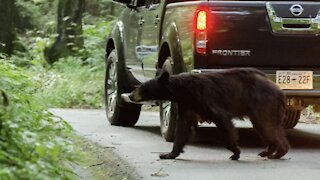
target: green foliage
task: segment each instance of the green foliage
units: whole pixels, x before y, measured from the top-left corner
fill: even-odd
[[[37,84],[34,83],[31,76],[26,73],[25,69],[19,68],[14,65],[7,59],[0,61],[0,89],[1,93],[0,98],[0,175],[1,179],[64,179],[70,178],[70,174],[63,164],[67,161],[75,160],[74,149],[71,142],[63,136],[70,133],[71,129],[66,122],[54,116],[49,112],[39,103],[35,93],[37,92]]]
[[[85,43],[85,49],[78,49],[80,56],[70,57],[60,59],[59,61],[55,63],[49,68],[40,68],[42,67],[33,68],[35,74],[34,75],[39,82],[38,93],[39,98],[43,100],[49,107],[72,108],[101,108],[103,104],[104,67],[105,68],[104,56],[105,38],[110,30],[109,22],[105,21],[101,18],[95,25],[84,24],[83,29],[83,34]],[[46,43],[44,43],[45,38],[42,39],[37,36],[37,41],[33,43],[33,51],[32,56],[37,58],[33,59],[34,64],[39,64],[44,63],[43,56],[37,56],[39,49],[43,49]]]
[[[117,17],[117,16],[121,11],[123,8],[124,7],[118,4],[118,5],[111,0],[91,0],[86,2],[86,10],[89,14],[93,16],[97,16],[106,18],[110,18],[112,16]]]
[[[15,19],[16,27],[21,31],[37,29],[45,32],[52,33],[54,32],[55,26],[55,12],[52,7],[56,6],[55,0],[15,0],[15,4],[17,9],[17,15]]]
[[[43,51],[50,41],[50,40],[53,35],[44,35],[43,33],[36,31],[28,31],[25,36],[19,38],[27,48],[27,53],[21,53],[9,58],[17,65],[27,67],[27,72],[33,75],[33,81],[37,82],[37,97],[42,100],[37,101],[44,106],[66,108],[101,108],[103,105],[104,67],[105,69],[104,58],[105,38],[109,32],[111,27],[109,21],[106,21],[102,18],[94,17],[86,14],[85,19],[87,23],[83,25],[83,33],[85,44],[84,49],[78,49],[78,56],[63,58],[51,66],[48,65],[44,59]],[[89,18],[91,21],[93,17],[96,23],[94,24],[90,24]]]
[[[39,101],[40,99],[50,107],[71,108],[98,108],[102,106],[103,95],[102,91],[104,74],[100,69],[93,66],[88,65],[84,65],[82,60],[75,57],[70,57],[61,59],[53,65],[53,68],[48,71],[44,71],[36,76],[36,78],[39,82],[38,93]]]
[[[105,39],[111,29],[110,23],[114,17],[106,14],[111,11],[118,12],[120,8],[119,6],[114,6],[111,0],[96,0],[88,2],[87,13],[84,14],[83,21],[83,28],[84,48],[80,49],[75,49],[77,56],[72,56],[61,59],[53,65],[48,65],[44,57],[44,49],[58,36],[45,27],[54,25],[55,18],[53,11],[56,4],[54,0],[17,0],[16,4],[20,10],[20,15],[31,21],[35,25],[35,29],[27,30],[17,38],[26,49],[23,53],[16,51],[14,56],[9,57],[15,65],[22,67],[27,67],[27,71],[32,75],[37,83],[37,94],[41,104],[49,107],[72,108],[101,108],[103,105],[103,92],[105,60]],[[95,14],[89,13],[95,11],[100,12]]]
[[[106,21],[102,18],[95,18],[96,22],[95,24],[84,24],[83,27],[84,44],[87,54],[86,61],[91,65],[99,68],[102,69],[104,68],[104,64],[101,64],[102,61],[104,63],[105,50],[104,49],[106,44],[105,40],[108,34],[111,29],[110,22]],[[91,16],[88,16],[84,19],[87,19]]]

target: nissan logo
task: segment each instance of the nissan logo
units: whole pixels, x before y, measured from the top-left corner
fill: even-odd
[[[295,4],[291,6],[289,10],[290,10],[291,14],[295,16],[300,16],[303,12],[304,10],[302,6],[298,4]]]

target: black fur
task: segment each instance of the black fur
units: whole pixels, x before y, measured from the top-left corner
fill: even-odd
[[[196,74],[187,73],[169,76],[167,72],[162,73],[160,76],[143,84],[132,92],[129,97],[133,101],[162,100],[169,100],[178,103],[178,117],[173,149],[170,153],[160,155],[160,159],[174,159],[183,151],[183,147],[187,142],[190,132],[190,127],[199,115],[202,123],[204,121],[215,123],[217,127],[223,134],[227,148],[234,153],[229,159],[236,160],[240,158],[240,150],[238,146],[238,136],[231,121],[233,117],[239,117],[248,116],[252,122],[253,126],[261,136],[268,144],[267,150],[260,153],[260,156],[276,159],[280,158],[286,154],[289,148],[289,145],[281,125],[285,115],[286,104],[283,92],[271,81],[266,76],[263,72],[253,68],[235,68],[216,72]]]

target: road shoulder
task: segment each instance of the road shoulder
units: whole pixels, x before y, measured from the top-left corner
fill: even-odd
[[[134,168],[130,166],[113,151],[113,147],[103,147],[98,144],[78,135],[72,135],[71,139],[79,149],[81,152],[80,163],[78,164],[73,163],[71,166],[72,170],[75,174],[78,179],[88,179],[103,180],[107,179],[110,180],[131,180],[140,179]]]

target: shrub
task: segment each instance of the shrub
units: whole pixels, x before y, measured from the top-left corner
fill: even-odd
[[[0,177],[4,179],[46,179],[50,178],[67,179],[70,175],[64,165],[65,162],[74,160],[76,156],[73,145],[65,136],[71,132],[70,126],[63,120],[53,116],[46,108],[36,102],[35,92],[37,92],[36,85],[31,81],[31,77],[25,74],[25,70],[17,67],[6,60],[0,60],[0,124]]]

